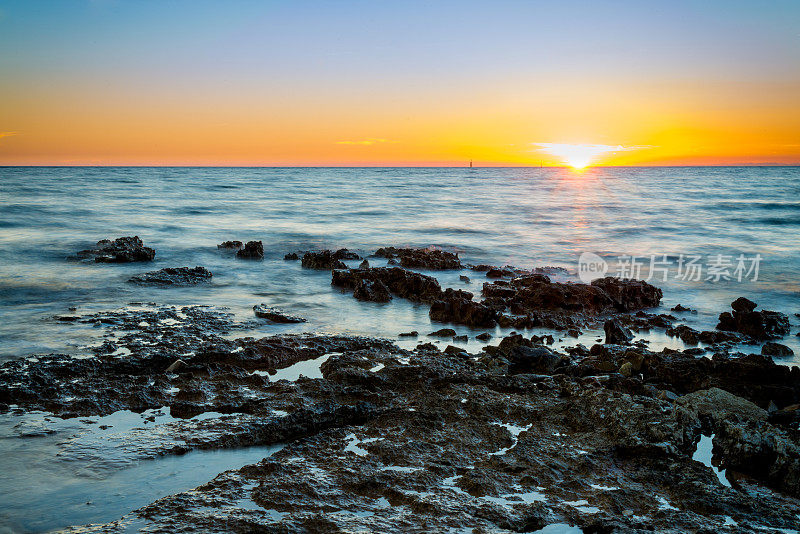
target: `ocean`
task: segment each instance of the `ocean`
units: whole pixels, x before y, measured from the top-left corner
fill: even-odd
[[[800,343],[795,335],[800,291],[800,167],[715,167],[593,168],[582,171],[559,168],[290,168],[0,167],[0,360],[53,352],[80,354],[101,340],[98,329],[55,321],[53,315],[115,309],[136,301],[171,305],[202,304],[227,307],[241,320],[253,319],[252,305],[266,303],[309,320],[299,325],[264,324],[254,335],[309,331],[348,333],[397,339],[397,333],[415,329],[422,333],[441,327],[430,323],[427,307],[397,299],[387,304],[360,302],[330,285],[330,272],[302,269],[299,262],[283,260],[286,253],[315,249],[348,248],[366,256],[383,246],[439,247],[458,252],[463,262],[522,267],[557,266],[568,269],[562,279],[579,281],[579,256],[594,253],[608,264],[608,273],[647,278],[653,261],[652,283],[664,289],[662,312],[679,303],[699,312],[682,316],[682,323],[708,330],[733,299],[745,295],[761,307],[790,314],[793,334],[781,342],[793,348],[796,356],[779,360],[787,365],[800,362]],[[102,239],[138,234],[157,254],[153,263],[111,264],[71,261],[68,257]],[[213,272],[212,283],[191,287],[152,288],[127,283],[130,276],[161,267],[204,266]],[[242,261],[217,248],[218,242],[262,240],[266,254],[263,261]],[[434,272],[444,286],[471,290],[479,297],[483,272]],[[650,349],[681,344],[654,331]],[[590,331],[584,341],[590,345],[598,333]],[[471,338],[479,331],[456,327]],[[459,274],[469,275],[471,283],[459,281]],[[691,257],[695,271],[686,274]],[[497,328],[494,337],[509,331]]]

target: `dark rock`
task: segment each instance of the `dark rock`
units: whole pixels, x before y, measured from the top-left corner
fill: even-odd
[[[325,250],[315,252],[313,251],[305,253],[302,258],[302,267],[312,269],[323,270],[346,269],[347,267],[342,260],[342,256],[337,256],[337,253],[329,250]]]
[[[306,319],[299,317],[288,315],[279,309],[274,307],[270,307],[264,304],[260,304],[253,307],[254,312],[257,317],[264,318],[276,323],[297,323],[306,322]]]
[[[608,320],[604,323],[605,339],[605,344],[615,344],[622,345],[629,344],[633,338],[632,332],[628,329],[621,326],[617,320]]]
[[[438,249],[430,248],[405,248],[385,247],[377,250],[375,256],[391,259],[399,258],[401,266],[409,268],[417,268],[435,270],[453,270],[463,268],[457,254]]]
[[[460,275],[459,277],[460,281],[462,281],[466,283],[468,283],[470,282],[470,278],[468,276],[464,275]]]
[[[432,277],[397,267],[377,267],[379,268],[336,270],[332,271],[332,285],[348,289],[354,289],[362,280],[379,281],[383,283],[392,294],[416,302],[432,302],[441,296],[442,292],[438,281]]]
[[[755,303],[741,297],[731,304],[734,313],[724,312],[719,316],[719,324],[715,327],[719,330],[737,332],[741,333],[756,340],[765,340],[784,336],[789,334],[789,321],[787,315],[777,312],[764,310],[760,311],[754,311]]]
[[[496,268],[492,268],[486,272],[486,277],[489,278],[502,278],[502,277],[507,275],[505,271]]]
[[[495,325],[497,314],[495,310],[482,303],[473,301],[471,293],[459,290],[455,290],[448,288],[431,305],[429,316],[432,320],[440,322],[450,322],[475,327],[491,327]]]
[[[540,283],[544,283],[546,284],[551,282],[550,278],[543,274],[534,274],[513,278],[510,282],[512,286],[521,287],[526,287]]]
[[[154,249],[144,246],[142,240],[137,236],[131,237],[121,237],[114,240],[101,240],[96,244],[96,248],[78,252],[78,257],[83,258],[89,258],[93,257],[95,262],[102,263],[122,263],[151,261],[155,258],[155,253]]]
[[[675,306],[670,309],[671,311],[678,312],[688,312],[693,311],[689,308],[684,306],[679,303]]]
[[[400,337],[416,337],[419,335],[418,331],[411,331],[409,332],[404,332],[397,335]]]
[[[231,241],[225,241],[217,245],[217,248],[220,249],[239,250],[243,248],[243,242],[236,240]]]
[[[356,285],[354,289],[353,295],[356,300],[378,302],[388,302],[393,299],[387,286],[381,280],[375,280],[361,279]]]
[[[496,306],[509,307],[514,313],[529,312],[555,311],[601,313],[633,311],[639,309],[657,306],[662,296],[661,290],[645,282],[634,280],[624,280],[610,277],[593,281],[591,285],[570,283],[554,283],[542,275],[523,277],[517,284],[501,282],[485,283],[482,292],[488,303]]]
[[[462,354],[466,354],[465,350],[462,348],[451,345],[447,345],[447,346],[442,353],[456,355]]]
[[[679,326],[667,328],[665,333],[670,336],[679,338],[688,345],[697,345],[699,342],[699,331],[685,325],[677,325]]]
[[[359,269],[369,269],[370,267],[370,265],[367,259],[364,259],[359,265]]]
[[[469,338],[468,337],[467,335],[457,335],[453,337],[453,341],[458,342],[467,342]]]
[[[767,342],[762,346],[761,353],[763,355],[773,356],[780,357],[786,357],[794,355],[793,350],[789,347],[785,345],[777,343],[771,342]]]
[[[284,260],[289,261],[295,261],[300,259],[298,254],[296,253],[288,253],[284,256]]]
[[[638,280],[621,279],[612,277],[607,277],[592,281],[591,285],[602,289],[611,299],[615,308],[619,311],[631,311],[658,306],[663,295],[662,290],[646,282]]]
[[[186,362],[180,359],[179,358],[168,367],[166,368],[165,372],[170,373],[175,373],[179,372],[187,367]]]
[[[264,255],[263,245],[261,241],[250,241],[245,244],[244,249],[237,251],[236,257],[242,259],[255,260],[259,260],[263,259]]]
[[[487,341],[493,337],[492,335],[486,332],[479,334],[475,336],[477,340],[482,341]]]
[[[734,311],[741,312],[750,312],[754,311],[757,305],[756,303],[744,297],[740,297],[731,303],[731,306]]]
[[[542,346],[530,347],[519,345],[510,350],[508,358],[509,362],[509,373],[514,374],[528,373],[547,374],[552,374],[552,373],[561,360],[560,356],[554,353],[549,349]]]
[[[130,278],[128,282],[144,285],[192,285],[209,281],[212,277],[212,273],[203,267],[198,266],[193,268],[186,267],[172,268],[166,268],[137,275]]]
[[[455,330],[448,328],[442,328],[442,329],[429,333],[428,336],[437,337],[454,337],[456,334]]]
[[[333,254],[336,259],[345,260],[356,260],[361,259],[361,256],[356,253],[345,248],[343,248],[335,251]]]

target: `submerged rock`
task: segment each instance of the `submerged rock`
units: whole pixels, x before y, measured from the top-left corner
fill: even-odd
[[[155,250],[149,247],[144,246],[142,240],[137,236],[131,237],[121,237],[114,240],[102,240],[97,242],[96,248],[80,251],[77,257],[84,258],[94,258],[94,261],[100,263],[118,263],[141,262],[152,261],[155,256]]]
[[[264,254],[263,245],[261,241],[250,241],[245,244],[243,249],[239,250],[236,255],[236,257],[241,259],[256,260],[260,260],[264,258]]]
[[[415,268],[435,270],[454,270],[463,268],[457,253],[448,252],[440,249],[428,248],[405,248],[385,247],[378,249],[375,253],[376,256],[391,259],[399,258],[401,266],[409,268]]]
[[[254,313],[257,317],[264,318],[277,323],[297,323],[306,322],[306,319],[299,317],[286,314],[278,308],[268,306],[263,304],[253,306]]]
[[[288,253],[284,256],[284,260],[289,261],[295,261],[300,259],[298,254],[296,253]]]
[[[130,278],[128,282],[144,285],[193,285],[210,281],[213,275],[210,271],[200,265],[193,268],[186,267],[172,268],[166,268],[137,275]]]

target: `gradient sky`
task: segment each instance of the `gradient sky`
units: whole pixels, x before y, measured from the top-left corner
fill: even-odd
[[[705,164],[800,164],[800,1],[634,1],[404,2],[84,1],[0,1],[0,164],[267,165],[463,165],[471,158],[479,165],[560,165],[564,160],[545,148],[579,143],[623,148],[596,156],[594,163],[632,165]]]

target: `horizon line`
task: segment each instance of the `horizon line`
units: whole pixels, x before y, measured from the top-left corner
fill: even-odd
[[[305,168],[337,168],[348,169],[361,168],[366,169],[371,168],[426,169],[535,169],[539,168],[552,169],[573,169],[574,167],[567,165],[551,165],[547,166],[533,165],[490,165],[473,167],[457,165],[196,165],[188,164],[182,165],[132,164],[0,164],[0,168],[274,168],[278,169]],[[596,168],[713,168],[746,167],[800,167],[800,162],[795,163],[731,164],[703,164],[695,165],[687,164],[665,165],[591,165],[580,169],[585,170]]]

